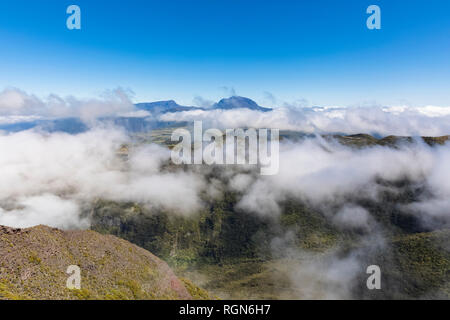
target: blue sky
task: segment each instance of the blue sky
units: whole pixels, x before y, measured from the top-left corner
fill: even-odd
[[[99,95],[105,90],[121,87],[135,91],[135,101],[174,99],[183,104],[191,104],[196,95],[213,101],[230,94],[230,87],[238,94],[252,98],[263,105],[271,106],[273,102],[268,96],[275,96],[279,103],[305,99],[315,105],[352,105],[376,103],[391,105],[400,104],[423,105],[450,105],[450,2],[446,0],[388,0],[317,0],[313,1],[197,0],[184,1],[44,0],[0,0],[0,89],[12,86],[43,97],[51,93],[84,97]],[[366,26],[366,8],[372,4],[380,5],[382,17],[382,30],[368,30]],[[82,30],[68,30],[66,26],[66,9],[71,3],[81,7]]]

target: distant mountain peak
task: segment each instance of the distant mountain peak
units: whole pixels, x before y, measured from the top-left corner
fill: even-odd
[[[231,97],[222,99],[217,103],[212,106],[211,109],[221,109],[225,110],[243,108],[252,110],[263,111],[263,112],[272,110],[269,108],[265,108],[260,106],[254,101],[248,98],[240,96],[233,96]]]
[[[182,106],[177,103],[173,100],[165,100],[163,101],[148,102],[135,104],[138,109],[145,110],[151,112],[161,113],[174,112],[186,111],[200,109],[196,107],[186,106]]]
[[[248,98],[240,96],[233,96],[231,97],[222,99],[218,102],[212,105],[210,108],[206,109],[198,107],[188,106],[184,106],[180,105],[173,100],[168,100],[151,102],[141,103],[135,104],[138,109],[144,110],[155,113],[162,113],[175,112],[197,110],[213,110],[218,109],[223,110],[240,109],[240,108],[253,110],[265,112],[273,109],[260,107],[256,102]]]

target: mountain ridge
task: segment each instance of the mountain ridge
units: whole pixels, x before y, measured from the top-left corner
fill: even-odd
[[[138,109],[157,113],[180,112],[184,111],[201,110],[220,110],[243,109],[247,109],[265,112],[273,110],[271,108],[267,108],[259,106],[256,102],[249,98],[244,97],[240,96],[232,96],[228,98],[224,98],[207,108],[200,107],[194,106],[186,106],[180,105],[173,100],[166,100],[150,102],[146,102],[136,103],[135,105]]]
[[[111,235],[103,235],[93,231],[65,231],[41,225],[32,228],[20,229],[0,226],[0,299],[65,299],[69,300],[86,299],[185,299],[190,300],[201,296],[206,297],[206,293],[189,282],[178,279],[167,264],[148,251],[129,242]],[[66,281],[69,276],[66,272],[69,265],[77,265],[81,270],[81,290],[75,290],[66,288]]]

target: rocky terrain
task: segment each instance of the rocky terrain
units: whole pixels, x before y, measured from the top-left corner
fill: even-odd
[[[102,235],[93,231],[63,231],[45,226],[41,226],[25,229],[16,229],[0,226],[0,299],[183,299],[206,298],[208,294],[188,281],[177,278],[167,264],[149,252],[115,236]],[[81,272],[81,286],[80,290],[67,288],[66,283],[70,275],[65,272],[70,265],[80,266]]]

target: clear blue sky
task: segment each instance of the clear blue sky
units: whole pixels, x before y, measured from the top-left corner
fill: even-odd
[[[136,101],[167,99],[172,98],[183,104],[191,104],[195,95],[214,100],[227,95],[223,87],[234,88],[237,94],[250,97],[264,105],[270,105],[266,92],[270,92],[281,101],[308,100],[315,105],[351,105],[375,101],[383,104],[450,105],[450,0],[369,0],[307,0],[303,1],[221,0],[140,1],[88,0],[0,0],[0,90],[11,85],[42,96],[52,93],[85,97],[99,94],[103,91],[120,86],[134,90]],[[71,4],[80,5],[82,13],[82,29],[71,31],[66,28],[66,8]],[[382,30],[368,30],[366,26],[366,8],[371,4],[380,5],[382,15]]]

